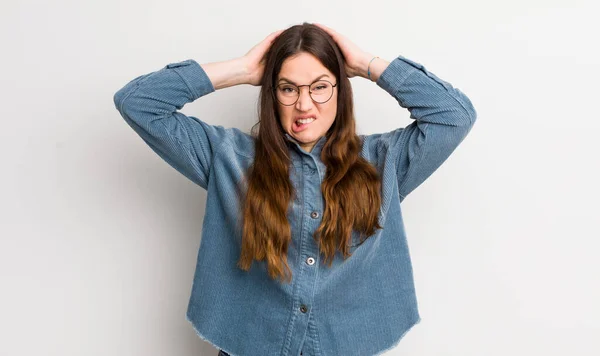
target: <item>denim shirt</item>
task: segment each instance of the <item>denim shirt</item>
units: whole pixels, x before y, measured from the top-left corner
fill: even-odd
[[[411,263],[400,203],[444,162],[466,136],[475,122],[476,112],[467,96],[414,61],[398,55],[375,83],[396,99],[400,106],[410,111],[411,124],[388,132],[359,136],[363,146],[360,154],[376,168],[382,178],[382,204],[378,217],[382,228],[360,244],[360,235],[353,230],[350,249],[352,256],[344,260],[338,251],[331,267],[325,265],[312,235],[321,222],[324,200],[320,188],[326,169],[320,157],[325,135],[318,141],[311,152],[307,152],[286,133],[292,160],[290,178],[298,194],[290,204],[288,216],[293,237],[287,256],[293,275],[292,282],[285,284],[268,277],[265,261],[255,261],[248,272],[236,267],[241,248],[240,200],[245,186],[240,184],[254,158],[254,138],[241,130],[208,123],[177,111],[187,104],[216,90],[201,66],[193,59],[168,64],[159,70],[134,78],[114,95],[114,103],[123,119],[160,157],[179,172],[208,192],[200,244],[186,317],[200,338],[233,356],[293,356],[376,355],[396,347],[407,331],[420,321]]]

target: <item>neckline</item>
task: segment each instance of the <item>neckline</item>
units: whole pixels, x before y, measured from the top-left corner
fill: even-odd
[[[313,155],[320,155],[322,148],[327,140],[327,139],[326,135],[321,136],[317,142],[315,144],[310,152],[305,151],[300,145],[300,142],[298,141],[287,133],[285,133],[284,136],[286,140],[294,144],[298,150],[306,154]]]

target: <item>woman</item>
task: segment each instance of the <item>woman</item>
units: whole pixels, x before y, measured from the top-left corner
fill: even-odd
[[[193,59],[169,64],[157,71],[137,77],[114,95],[115,104],[124,119],[161,158],[208,192],[200,248],[186,317],[200,337],[220,349],[220,355],[376,355],[395,347],[406,332],[420,320],[400,203],[444,162],[471,130],[477,113],[467,96],[414,61],[400,55],[390,62],[361,50],[344,36],[325,26],[305,23],[272,33],[239,59],[200,65]],[[260,86],[259,121],[250,135],[239,130],[211,124],[178,111],[182,106],[214,91],[239,84]],[[359,76],[375,82],[411,112],[412,124],[386,133],[356,135],[350,77]]]

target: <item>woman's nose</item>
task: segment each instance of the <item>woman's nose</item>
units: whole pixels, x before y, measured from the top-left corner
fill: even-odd
[[[308,87],[300,87],[299,97],[296,103],[296,108],[300,111],[307,111],[313,105],[313,101],[310,95],[310,92]]]

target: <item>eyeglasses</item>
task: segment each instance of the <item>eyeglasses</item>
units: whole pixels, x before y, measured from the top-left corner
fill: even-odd
[[[276,98],[282,105],[289,106],[293,105],[299,100],[300,87],[307,86],[309,87],[309,94],[313,101],[317,103],[322,104],[330,100],[333,94],[333,88],[338,85],[325,80],[320,80],[309,85],[303,85],[297,86],[290,83],[282,83],[277,85],[275,89],[275,94]]]

